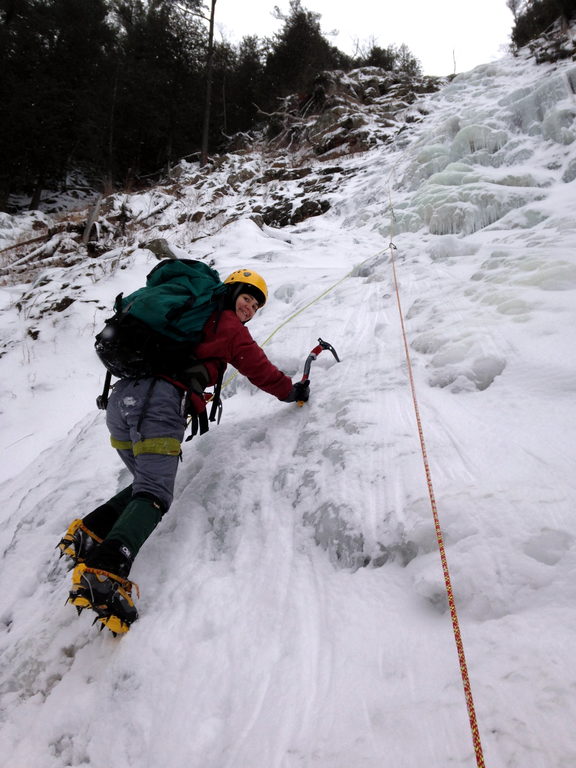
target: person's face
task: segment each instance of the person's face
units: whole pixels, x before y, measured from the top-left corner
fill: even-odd
[[[243,324],[251,319],[259,308],[259,303],[254,297],[245,293],[241,293],[236,300],[235,311],[237,316]]]

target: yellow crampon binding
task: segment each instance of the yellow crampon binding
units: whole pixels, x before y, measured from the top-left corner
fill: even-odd
[[[111,631],[114,636],[128,632],[132,623],[139,617],[132,598],[132,587],[139,598],[139,588],[135,583],[103,570],[90,568],[84,563],[80,563],[74,569],[72,577],[72,587],[67,601],[76,607],[79,614],[86,608],[91,608],[97,615],[93,623],[101,622],[100,630],[105,627]]]
[[[75,519],[70,525],[66,532],[57,546],[60,551],[60,557],[65,556],[72,558],[76,562],[81,562],[83,558],[78,554],[78,546],[82,538],[82,534],[91,539],[97,544],[101,543],[102,539],[87,528],[81,519]]]

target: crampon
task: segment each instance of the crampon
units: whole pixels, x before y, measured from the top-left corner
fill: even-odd
[[[132,596],[132,589],[139,595],[138,587],[135,583],[103,570],[90,568],[84,563],[80,563],[74,569],[72,577],[72,587],[67,601],[76,607],[79,614],[87,607],[97,614],[93,623],[100,623],[100,630],[105,627],[111,631],[114,636],[128,632],[132,623],[139,617]]]
[[[103,540],[86,527],[81,519],[76,519],[70,525],[68,529],[60,541],[55,547],[60,550],[60,557],[66,556],[72,560],[74,565],[84,562],[88,556],[99,543]]]

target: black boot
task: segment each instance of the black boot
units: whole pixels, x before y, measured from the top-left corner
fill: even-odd
[[[109,500],[95,509],[83,518],[83,523],[85,527],[96,534],[101,540],[106,538],[108,534],[118,519],[132,499],[132,485],[129,485]]]
[[[63,555],[70,557],[77,564],[86,561],[97,545],[103,541],[126,508],[132,499],[132,484],[91,512],[82,519],[77,519],[72,522],[57,546]]]
[[[122,542],[112,539],[106,539],[90,553],[86,560],[86,566],[92,569],[104,571],[110,573],[123,579],[127,579],[134,559],[132,553]]]
[[[72,578],[72,589],[69,596],[69,601],[76,606],[79,612],[85,608],[89,608],[95,611],[98,620],[115,634],[127,632],[133,622],[137,620],[138,615],[132,596],[133,583],[127,579],[132,563],[131,553],[122,543],[114,540],[105,540],[89,557],[87,561],[76,566]]]

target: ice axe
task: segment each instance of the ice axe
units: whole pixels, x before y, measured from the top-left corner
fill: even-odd
[[[301,383],[308,381],[312,362],[320,355],[322,351],[327,350],[331,351],[337,362],[340,362],[338,355],[332,345],[318,337],[318,345],[311,350],[305,362],[303,374],[301,379]],[[304,401],[300,400],[296,402],[299,408],[304,405]]]

